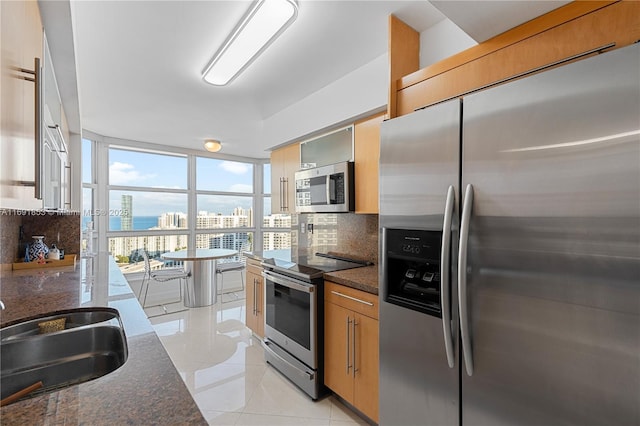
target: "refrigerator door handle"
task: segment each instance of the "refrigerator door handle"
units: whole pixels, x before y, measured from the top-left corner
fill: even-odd
[[[459,305],[460,327],[462,346],[467,374],[472,377],[473,371],[473,361],[469,325],[467,303],[467,251],[469,231],[469,227],[473,202],[473,186],[469,183],[465,190],[464,201],[460,226],[460,237],[458,263],[458,283]]]
[[[450,293],[451,247],[451,226],[454,206],[455,192],[453,186],[449,186],[447,193],[444,215],[443,226],[443,232],[441,252],[441,264],[440,268],[441,282],[441,295],[442,317],[444,338],[447,361],[450,368],[454,368],[454,355],[453,340],[451,328]]]

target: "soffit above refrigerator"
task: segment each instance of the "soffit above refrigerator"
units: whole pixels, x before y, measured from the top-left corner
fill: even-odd
[[[519,25],[571,2],[568,1],[464,1],[434,0],[429,2],[467,34],[477,42],[480,43]]]

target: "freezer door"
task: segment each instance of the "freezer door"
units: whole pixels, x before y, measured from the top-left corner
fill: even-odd
[[[470,362],[462,373],[462,423],[466,425],[640,425],[640,46],[636,45],[587,59],[467,97],[464,101],[463,138],[463,190],[472,185],[473,201],[470,205],[467,265],[462,264],[460,274],[466,273],[467,298],[459,303],[467,318]]]
[[[383,122],[381,126],[381,136],[379,178],[379,196],[380,200],[379,217],[385,222],[380,226],[419,229],[440,230],[442,226],[448,187],[453,185],[456,190],[455,196],[457,200],[460,174],[460,100],[454,100],[427,108],[404,116]]]
[[[445,330],[443,319],[384,301],[388,290],[385,238],[381,229],[410,229],[442,232],[448,193],[451,204],[450,213],[452,218],[450,229],[443,232],[443,240],[450,236],[450,242],[457,242],[458,211],[457,205],[459,177],[460,101],[453,101],[382,123],[381,132],[380,171],[380,213],[379,220],[381,228],[380,301],[380,425],[419,425],[426,424],[455,426],[459,424],[459,362],[457,352],[457,315],[452,315],[446,325],[452,338],[449,360],[445,346]],[[456,260],[457,244],[450,244],[444,260],[451,279],[444,283],[451,300],[446,306],[453,313],[457,313],[455,273],[450,271]]]

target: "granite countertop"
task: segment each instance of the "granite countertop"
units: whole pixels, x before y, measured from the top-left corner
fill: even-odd
[[[102,377],[55,391],[49,392],[5,406],[0,409],[0,422],[3,426],[14,425],[58,424],[70,425],[159,424],[203,425],[207,424],[124,277],[108,254],[100,254],[94,258],[82,259],[76,266],[33,270],[2,272],[0,295],[7,308],[1,314],[0,322],[3,326],[48,312],[79,307],[106,306],[117,309],[121,316],[127,338],[128,350],[128,359],[122,367]]]
[[[372,266],[369,266],[338,271],[326,273],[323,274],[324,279],[332,282],[350,287],[373,294],[378,294],[378,268],[377,264]]]

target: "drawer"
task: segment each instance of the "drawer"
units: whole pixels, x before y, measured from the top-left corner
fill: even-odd
[[[257,275],[261,275],[263,268],[261,265],[261,262],[250,258],[246,258],[246,264],[247,270]]]
[[[330,281],[324,281],[324,300],[362,314],[378,320],[378,308],[379,304],[377,295],[372,294],[334,283]]]

